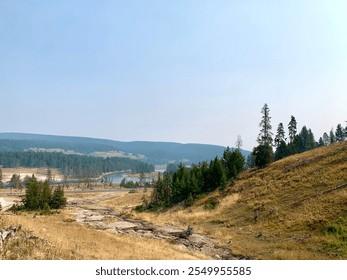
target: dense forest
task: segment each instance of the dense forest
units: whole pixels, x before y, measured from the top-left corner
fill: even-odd
[[[179,165],[176,171],[171,167],[172,172],[165,172],[163,177],[159,176],[158,180],[154,183],[153,190],[150,201],[145,203],[137,208],[137,210],[165,208],[182,202],[186,205],[190,205],[199,195],[210,192],[217,189],[223,190],[228,183],[232,183],[239,173],[244,170],[245,164],[245,159],[239,149],[231,149],[228,147],[224,152],[222,158],[217,157],[209,162],[204,161],[204,162],[187,167],[182,164]]]
[[[77,155],[67,155],[62,153],[36,152],[0,152],[0,165],[5,168],[27,167],[30,168],[36,167],[53,168],[57,168],[61,170],[65,178],[94,178],[99,177],[102,173],[127,170],[131,170],[131,172],[136,173],[150,172],[154,171],[154,166],[140,161],[127,158],[105,158]]]
[[[95,152],[121,151],[125,154],[132,155],[142,155],[145,159],[147,163],[154,164],[166,164],[170,162],[184,162],[187,164],[197,163],[204,160],[210,160],[217,156],[221,156],[225,148],[224,146],[201,144],[185,144],[170,142],[160,142],[140,141],[126,142],[82,137],[60,136],[41,135],[35,134],[13,133],[0,133],[0,152],[11,151],[27,151],[33,149],[38,150],[39,148],[48,149],[58,149],[85,155],[89,155]],[[243,155],[248,155],[249,151],[242,151]]]

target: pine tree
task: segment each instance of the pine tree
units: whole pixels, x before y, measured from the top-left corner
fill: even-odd
[[[264,167],[273,161],[274,157],[273,154],[272,145],[273,139],[272,141],[271,122],[271,118],[269,112],[270,112],[269,108],[267,104],[265,104],[261,111],[262,115],[263,113],[262,119],[259,125],[261,128],[259,135],[257,140],[259,144],[259,146],[253,149],[253,153],[255,157],[255,165],[260,168]]]
[[[274,158],[272,148],[268,145],[259,145],[259,146],[254,148],[253,151],[253,153],[255,157],[255,165],[260,168],[263,168],[270,164],[273,160]]]
[[[253,153],[251,152],[248,156],[246,162],[246,168],[254,168],[255,166],[255,158]]]
[[[277,147],[282,143],[280,142],[285,141],[285,133],[283,123],[279,123],[277,130],[277,134],[276,134],[274,142],[275,142],[275,146]]]
[[[223,154],[222,161],[225,171],[225,173],[227,180],[231,180],[234,179],[244,170],[245,166],[245,159],[240,150],[236,149],[231,151],[229,147],[227,147]]]
[[[329,135],[330,143],[330,144],[336,142],[336,138],[334,133],[332,128]]]
[[[53,193],[52,198],[50,202],[50,207],[53,209],[58,209],[63,208],[66,204],[66,199],[64,196],[64,191],[62,187],[60,186],[59,186],[55,188]]]
[[[291,119],[288,125],[289,137],[289,142],[292,143],[293,143],[294,140],[297,133],[297,123],[295,118],[292,114]]]
[[[330,144],[330,139],[327,133],[325,132],[324,131],[323,138],[324,145],[326,145]]]
[[[40,208],[40,197],[39,184],[35,176],[33,174],[32,177],[29,178],[26,183],[26,192],[24,200],[24,205],[25,209],[30,210],[36,210]]]
[[[40,183],[42,190],[40,205],[40,209],[42,209],[49,210],[47,209],[51,201],[52,196],[51,192],[51,189],[50,189],[48,180],[47,179],[44,183]]]
[[[344,141],[345,137],[342,125],[340,124],[338,124],[335,132],[336,141]]]
[[[285,141],[283,140],[281,140],[281,141],[277,148],[276,149],[274,157],[276,161],[277,160],[278,160],[283,158],[289,155],[289,152],[288,147]]]
[[[271,123],[270,110],[266,102],[261,111],[261,112],[263,115],[261,121],[259,125],[261,128],[259,135],[257,140],[260,145],[267,145],[272,146],[272,142],[273,142],[271,129],[272,129]]]

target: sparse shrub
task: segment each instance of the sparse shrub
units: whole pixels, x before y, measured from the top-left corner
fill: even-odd
[[[138,212],[142,212],[146,210],[146,207],[142,204],[140,205],[135,206],[134,210]]]
[[[21,205],[14,203],[16,204],[13,204],[9,210],[13,212],[14,213],[18,213],[19,211],[23,211],[25,209],[24,206],[25,205]]]
[[[191,193],[190,193],[186,200],[184,202],[184,207],[188,207],[193,205],[194,199]]]
[[[205,203],[204,208],[206,210],[212,210],[216,208],[217,208],[217,207],[219,204],[219,200],[216,198],[211,198]]]

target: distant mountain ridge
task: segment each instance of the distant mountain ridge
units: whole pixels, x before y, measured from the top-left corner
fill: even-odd
[[[131,141],[127,142],[103,139],[84,137],[47,135],[20,133],[0,133],[0,151],[21,151],[32,150],[33,148],[50,149],[61,149],[87,155],[97,152],[102,152],[119,151],[131,155],[142,155],[148,163],[155,164],[166,164],[170,162],[184,162],[188,164],[195,163],[207,160],[208,161],[217,156],[221,156],[226,147],[216,145],[202,144],[184,144],[172,142]],[[242,150],[242,153],[246,156],[251,152]]]

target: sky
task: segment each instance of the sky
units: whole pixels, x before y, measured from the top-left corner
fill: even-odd
[[[94,137],[125,141],[139,140],[213,144],[234,147],[238,134],[242,137],[244,149],[251,150],[256,144],[263,105],[267,103],[270,109],[271,122],[274,134],[280,121],[287,127],[292,114],[297,119],[299,131],[303,125],[311,128],[317,139],[339,123],[346,124],[347,110],[347,0],[293,0],[289,1],[269,0],[178,0],[172,1],[158,0],[102,1],[80,0],[0,0],[0,132],[17,132]]]

